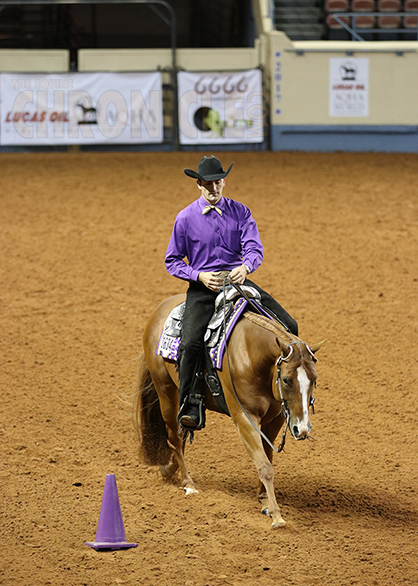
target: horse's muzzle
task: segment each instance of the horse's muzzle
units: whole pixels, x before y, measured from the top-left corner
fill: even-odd
[[[312,427],[310,423],[307,424],[309,425],[295,425],[291,428],[291,432],[293,436],[296,440],[303,440],[307,438],[310,432]]]

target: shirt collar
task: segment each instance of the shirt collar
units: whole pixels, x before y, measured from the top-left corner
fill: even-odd
[[[203,211],[203,210],[207,205],[211,205],[213,204],[209,204],[204,198],[202,194],[198,201],[200,210]],[[220,197],[222,198],[214,205],[222,210],[226,209],[225,208],[224,200],[224,196]]]

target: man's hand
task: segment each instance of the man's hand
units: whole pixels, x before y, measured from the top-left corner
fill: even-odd
[[[220,272],[200,272],[199,274],[198,281],[202,282],[205,286],[211,290],[216,292],[220,291],[223,285],[223,278]]]
[[[241,285],[243,284],[247,276],[247,270],[244,264],[240,266],[235,268],[231,271],[230,276],[232,282]]]

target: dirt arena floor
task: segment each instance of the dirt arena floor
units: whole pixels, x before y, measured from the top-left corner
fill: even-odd
[[[285,451],[274,460],[276,492],[287,526],[273,530],[256,501],[257,475],[229,418],[209,413],[207,426],[187,449],[189,468],[200,494],[186,497],[177,484],[164,484],[158,470],[141,465],[127,397],[133,390],[144,325],[153,308],[168,296],[185,291],[186,285],[165,273],[164,255],[176,213],[199,195],[193,180],[183,175],[183,167],[197,168],[201,153],[1,154],[1,342],[0,491],[1,496],[0,583],[9,586],[106,586],[110,585],[185,586],[293,585],[298,586],[385,586],[418,584],[418,445],[417,422],[418,156],[372,154],[222,153],[224,166],[236,161],[224,193],[248,205],[257,221],[265,248],[265,260],[253,279],[274,295],[299,322],[301,337],[310,344],[328,338],[318,355],[318,384],[312,434],[316,441],[298,443],[288,436]],[[115,473],[127,540],[139,543],[136,549],[98,553],[84,544],[95,538],[105,479],[107,473]]]

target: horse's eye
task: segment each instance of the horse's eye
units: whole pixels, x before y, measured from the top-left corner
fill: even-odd
[[[287,377],[283,377],[283,383],[287,386],[291,387],[292,385],[292,379]]]

